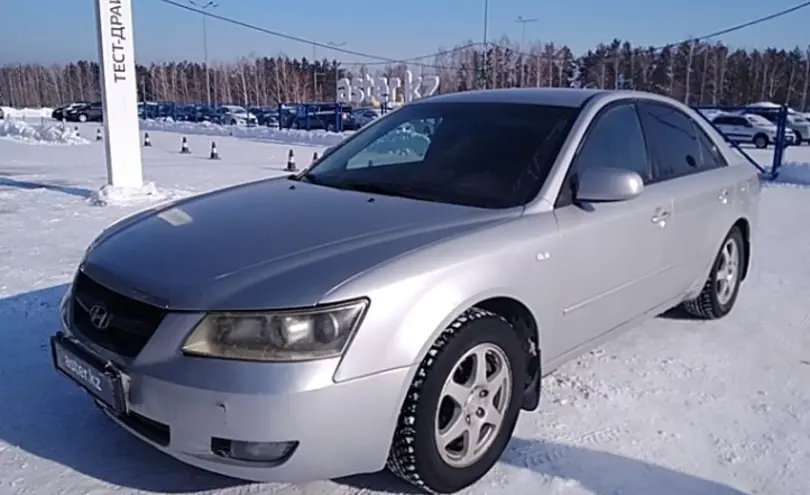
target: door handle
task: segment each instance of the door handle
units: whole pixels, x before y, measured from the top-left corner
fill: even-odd
[[[660,227],[664,227],[667,221],[670,216],[670,212],[663,210],[658,209],[651,219],[651,222],[660,226]]]
[[[729,193],[728,189],[723,189],[725,190],[722,190],[718,197],[718,200],[723,204],[727,204],[728,202],[728,197]]]

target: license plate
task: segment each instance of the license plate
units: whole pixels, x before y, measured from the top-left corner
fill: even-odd
[[[51,338],[52,356],[55,368],[87,391],[113,413],[120,414],[125,413],[125,405],[121,375],[112,364],[87,353],[68,340],[61,333]]]

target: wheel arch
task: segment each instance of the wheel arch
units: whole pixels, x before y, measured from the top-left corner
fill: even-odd
[[[751,233],[751,227],[749,221],[745,217],[741,217],[733,224],[729,232],[736,226],[741,232],[743,239],[743,246],[744,250],[743,255],[744,257],[741,280],[745,280],[749,271],[751,259],[751,243],[750,239]]]
[[[543,324],[535,313],[517,296],[506,291],[493,290],[467,299],[456,307],[434,330],[418,354],[417,363],[423,360],[436,340],[448,326],[470,309],[476,307],[497,315],[505,319],[510,325],[512,329],[518,332],[526,346],[526,350],[529,355],[527,374],[527,381],[524,387],[522,408],[526,410],[535,410],[539,405],[542,370]]]
[[[540,328],[534,314],[526,305],[514,297],[496,296],[477,302],[474,306],[493,313],[505,319],[519,335],[524,343],[528,355],[527,366],[527,380],[524,386],[522,408],[526,410],[534,410],[539,406],[540,392],[540,382],[542,375],[542,364],[541,355],[542,349]]]
[[[737,228],[741,231],[743,242],[743,253],[744,259],[742,265],[742,272],[740,280],[745,280],[749,271],[751,260],[751,224],[748,218],[743,216],[734,221],[723,234],[723,235],[717,242],[711,258],[702,273],[702,275],[691,289],[686,299],[691,299],[699,294],[711,272],[712,267],[724,241],[733,228]]]

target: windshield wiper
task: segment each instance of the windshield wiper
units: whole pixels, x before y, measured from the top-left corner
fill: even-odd
[[[338,183],[323,184],[334,188],[381,195],[406,198],[419,200],[436,201],[435,198],[429,195],[415,193],[412,189],[405,186],[390,185],[377,183],[355,182],[340,182]]]
[[[313,174],[303,173],[299,173],[291,175],[287,177],[288,180],[306,182],[313,184],[320,184],[320,182]]]

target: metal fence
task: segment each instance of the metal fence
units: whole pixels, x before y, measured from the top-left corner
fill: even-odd
[[[759,170],[762,174],[771,178],[776,178],[783,163],[784,151],[787,145],[786,132],[788,128],[788,120],[789,108],[785,105],[771,107],[756,107],[757,114],[764,113],[769,114],[769,118],[776,127],[776,137],[774,141],[774,153],[770,164],[762,163],[750,155],[746,150],[740,146],[741,142],[739,139],[732,139],[726,136],[729,142],[748,162]],[[702,117],[714,127],[721,134],[725,134],[713,122],[713,118],[721,114],[742,115],[752,111],[753,107],[694,107]],[[710,116],[709,112],[717,112],[717,115]]]

